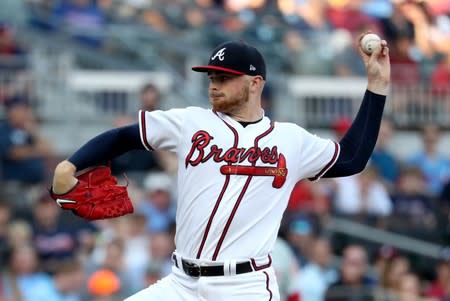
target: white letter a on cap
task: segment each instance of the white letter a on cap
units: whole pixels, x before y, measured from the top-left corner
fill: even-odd
[[[218,57],[220,61],[223,61],[224,60],[225,50],[227,48],[223,48],[219,50],[211,59],[212,60],[216,60],[214,59]]]

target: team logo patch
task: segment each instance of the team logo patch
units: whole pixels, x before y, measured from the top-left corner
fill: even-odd
[[[211,59],[211,60],[215,60],[217,58],[221,61],[225,60],[224,59],[225,52],[226,48],[223,48],[219,50]]]
[[[258,176],[273,177],[272,187],[279,189],[284,185],[288,172],[285,156],[278,152],[278,146],[260,148],[259,146],[254,146],[247,148],[240,148],[235,146],[228,149],[222,148],[215,144],[211,143],[214,138],[207,131],[197,131],[192,138],[192,146],[185,160],[186,169],[188,165],[195,166],[208,161],[212,160],[218,163],[224,162],[227,164],[220,167],[220,172],[224,175],[237,175]],[[263,166],[256,166],[257,162],[263,163]],[[277,166],[267,166],[270,164]],[[246,161],[250,164],[245,164]]]

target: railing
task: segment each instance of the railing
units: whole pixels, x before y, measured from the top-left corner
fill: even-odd
[[[366,87],[367,80],[363,78],[310,77],[294,77],[289,79],[288,88],[291,95],[291,102],[286,106],[290,109],[283,112],[285,118],[301,123],[308,127],[328,127],[337,118],[343,116],[352,117],[356,114]],[[450,127],[450,82],[448,87],[437,90],[428,85],[407,85],[393,84],[386,105],[385,112],[391,115],[400,128],[413,128],[428,123],[436,123],[444,127]]]
[[[150,82],[158,87],[162,94],[166,93],[172,85],[171,78],[167,73],[159,72],[144,72],[122,71],[118,72],[108,71],[85,71],[80,70],[67,73],[67,89],[73,96],[76,102],[66,108],[73,114],[81,116],[85,119],[97,118],[98,120],[107,119],[123,114],[135,114],[140,107],[139,98],[139,92],[144,85]]]
[[[350,237],[381,245],[388,245],[407,252],[410,253],[433,259],[438,259],[442,248],[440,245],[409,237],[405,235],[396,234],[388,231],[378,229],[359,223],[348,220],[343,218],[331,217],[325,226],[326,230],[329,235],[339,234],[343,234]]]

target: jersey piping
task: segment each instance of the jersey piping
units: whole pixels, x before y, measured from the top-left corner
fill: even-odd
[[[210,228],[212,224],[212,222],[220,204],[224,194],[228,186],[230,179],[230,175],[226,175],[226,178],[220,194],[218,198],[212,211],[203,235],[202,241],[198,250],[196,259],[199,259],[201,255],[203,248],[209,233]],[[230,129],[233,133],[234,137],[234,142],[233,147],[237,147],[239,139],[239,137],[237,131],[226,122],[218,116],[216,112],[214,111],[213,111],[216,116],[220,118]],[[228,162],[228,165],[231,165],[231,162]]]
[[[308,179],[311,181],[315,181],[317,180],[325,174],[336,162],[339,156],[340,150],[340,146],[338,143],[334,142],[333,142],[335,145],[335,151],[333,156],[326,166],[321,170],[318,174],[311,178]]]
[[[237,199],[229,218],[228,219],[220,238],[217,245],[213,255],[212,260],[216,260],[223,242],[230,226],[232,221],[241,202],[253,177],[254,176],[248,176],[248,177],[240,194]],[[264,132],[255,138],[254,143],[255,149],[256,147],[257,149],[259,140],[270,133],[274,128],[274,125],[272,121],[269,128]],[[256,161],[252,163],[252,167],[256,165]],[[231,129],[233,127],[227,123],[224,121]],[[233,132],[237,133],[235,129],[233,128]]]
[[[140,110],[139,113],[140,116],[139,117],[140,136],[142,143],[147,150],[152,151],[153,151],[153,147],[151,146],[147,140],[146,123],[145,112],[144,110]]]

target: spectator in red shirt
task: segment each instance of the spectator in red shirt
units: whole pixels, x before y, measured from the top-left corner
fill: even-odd
[[[445,298],[450,298],[450,289],[449,285],[450,281],[450,248],[446,247],[441,252],[440,260],[435,267],[436,278],[430,285],[424,294],[428,297],[436,298],[439,300],[448,300]]]
[[[433,91],[436,96],[444,96],[450,94],[450,51],[437,65],[433,71],[431,77],[431,83]]]
[[[19,46],[15,40],[14,34],[13,31],[4,24],[0,24],[0,56],[7,55],[20,55],[24,52],[23,51]]]

